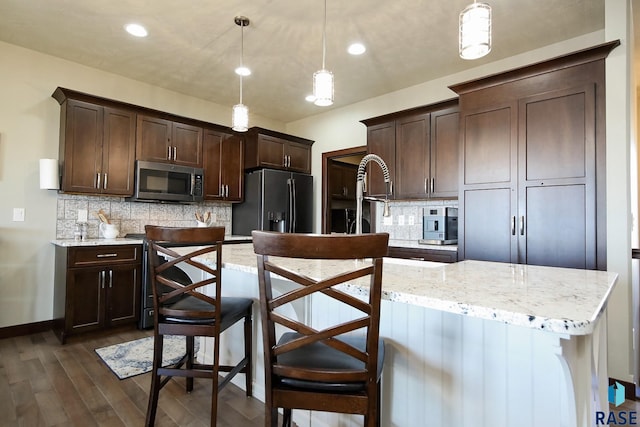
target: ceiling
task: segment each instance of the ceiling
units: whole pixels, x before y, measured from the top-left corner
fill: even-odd
[[[244,62],[254,73],[244,79],[244,101],[251,113],[286,123],[423,82],[604,28],[604,0],[488,0],[493,13],[493,47],[489,56],[472,62],[458,57],[458,15],[472,0],[327,0],[326,67],[335,75],[335,101],[332,107],[317,107],[303,98],[311,92],[312,74],[322,66],[322,29],[324,4],[322,0],[184,0],[0,0],[0,40],[181,93],[231,107],[239,100],[239,77],[233,72],[240,62],[241,30],[234,22],[234,16],[245,15],[252,23],[244,29]],[[142,39],[132,38],[123,29],[124,24],[135,21],[146,26],[150,35]],[[368,51],[359,57],[346,53],[347,45],[355,41],[364,42]]]

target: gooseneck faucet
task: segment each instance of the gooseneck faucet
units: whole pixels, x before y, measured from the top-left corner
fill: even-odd
[[[382,159],[382,158],[375,154],[367,154],[362,159],[358,167],[356,189],[356,229],[355,234],[362,234],[362,222],[363,216],[362,209],[362,205],[364,198],[364,178],[366,165],[371,161],[373,161],[379,165],[382,170],[385,184],[386,184],[385,200],[369,197],[366,199],[371,200],[384,202],[383,216],[388,217],[389,215],[389,208],[388,199],[390,192],[390,177],[387,165]]]

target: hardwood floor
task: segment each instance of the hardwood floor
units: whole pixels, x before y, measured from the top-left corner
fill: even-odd
[[[126,330],[115,334],[73,339],[66,345],[62,346],[52,332],[48,332],[0,340],[0,426],[79,426],[144,426],[150,380],[149,373],[120,381],[99,358],[93,349],[150,335],[150,331]],[[184,378],[175,378],[161,391],[156,426],[208,426],[211,390],[210,383],[202,379],[196,379],[193,393],[187,394],[184,389]],[[246,397],[241,389],[230,383],[219,395],[218,427],[258,426],[264,426],[264,405],[256,399]]]
[[[139,427],[144,425],[150,381],[150,374],[145,374],[120,381],[99,358],[93,349],[150,335],[151,331],[125,330],[113,334],[71,339],[68,344],[62,346],[52,332],[47,332],[0,340],[0,427],[22,426],[29,427],[52,426],[58,427],[119,426]],[[208,426],[211,388],[206,380],[196,379],[194,390],[191,394],[184,393],[184,379],[173,379],[161,392],[156,426]],[[264,405],[256,399],[245,397],[244,392],[233,384],[229,384],[219,395],[218,427],[253,427],[264,426]],[[640,402],[628,400],[617,408],[610,407],[614,412],[627,411],[640,412]]]

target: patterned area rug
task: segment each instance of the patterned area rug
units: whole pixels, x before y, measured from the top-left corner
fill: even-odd
[[[143,338],[123,343],[95,349],[96,352],[103,361],[120,380],[149,372],[152,370],[154,337]],[[163,367],[177,362],[185,353],[185,338],[181,336],[165,336],[163,350]],[[195,346],[195,350],[197,354],[199,347],[199,342],[196,337]]]

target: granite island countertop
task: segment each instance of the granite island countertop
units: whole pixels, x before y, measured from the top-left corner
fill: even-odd
[[[605,308],[609,296],[617,280],[617,274],[611,272],[467,260],[450,264],[408,260],[394,260],[386,259],[383,270],[383,299],[484,319],[551,332],[572,335],[586,335],[591,333],[598,318]],[[339,270],[353,268],[354,261],[314,260],[294,260],[286,264],[289,268],[317,279],[333,275]],[[223,268],[237,270],[257,274],[256,258],[251,244],[237,244],[225,247],[223,251]],[[340,286],[342,290],[356,294],[367,294],[367,290],[358,281]]]

